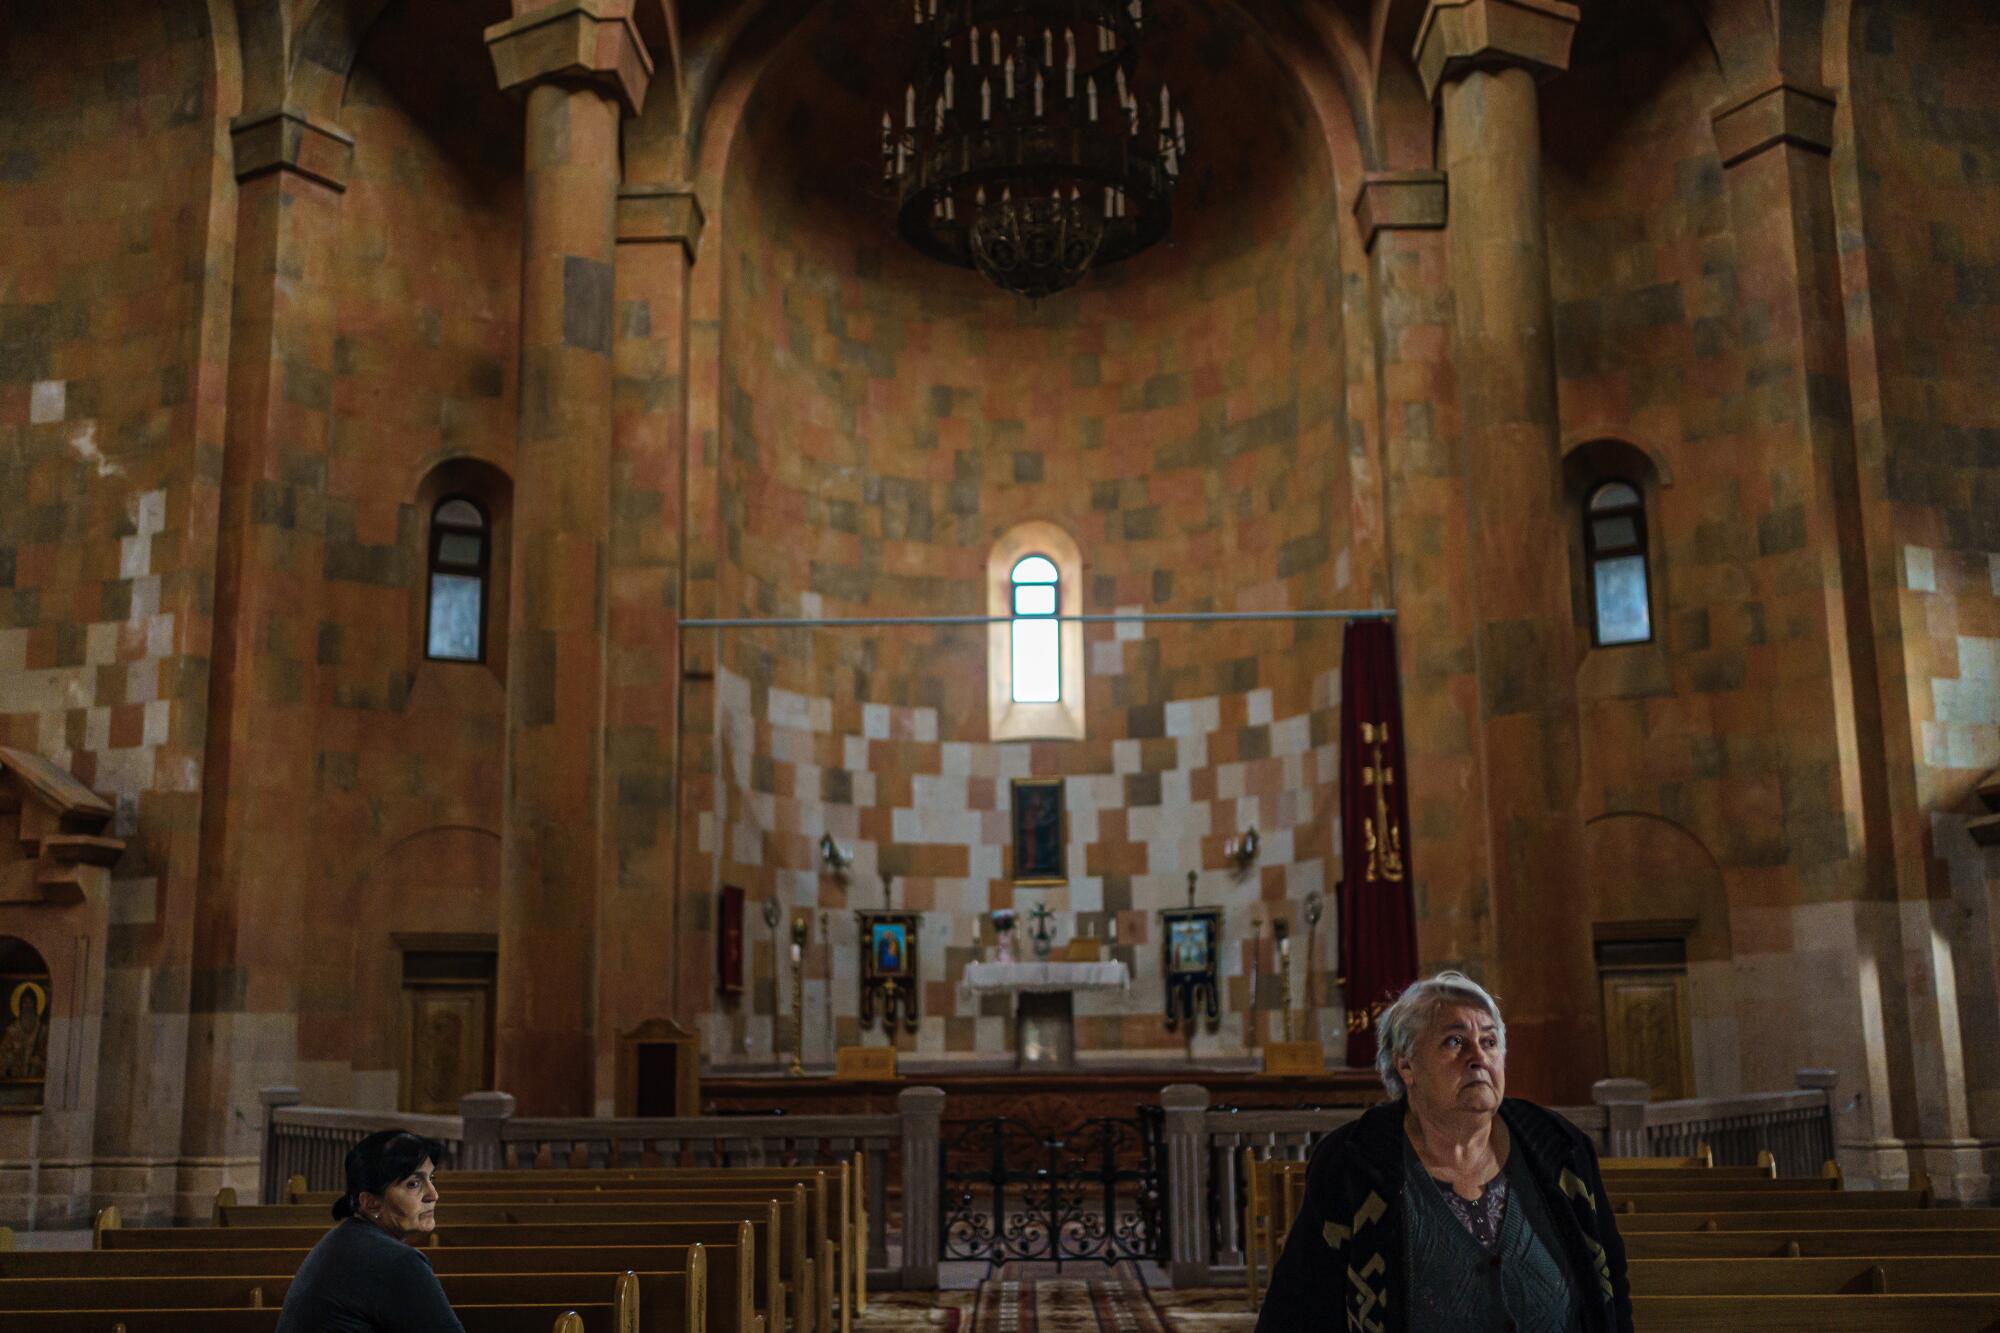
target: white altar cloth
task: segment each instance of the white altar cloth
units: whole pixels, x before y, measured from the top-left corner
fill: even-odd
[[[1119,959],[1091,962],[974,962],[967,965],[963,978],[965,985],[974,992],[1049,992],[1128,988],[1130,977],[1125,963]]]

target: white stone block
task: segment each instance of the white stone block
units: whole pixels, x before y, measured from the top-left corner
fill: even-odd
[[[870,703],[863,706],[863,735],[869,740],[885,740],[889,738],[891,725],[890,708],[882,704]]]
[[[768,691],[767,714],[771,727],[807,731],[811,729],[811,714],[807,699],[802,695],[789,690],[773,687]]]
[[[1904,549],[1904,556],[1906,587],[1912,591],[1933,592],[1937,590],[1935,572],[1935,554],[1931,549],[1907,544]]]
[[[156,700],[144,704],[143,744],[150,746],[160,746],[169,742],[171,703],[165,700]]]
[[[945,742],[940,748],[940,769],[943,774],[958,777],[970,776],[973,772],[972,763],[972,746],[964,742]]]
[[[1113,744],[1114,772],[1121,775],[1128,775],[1140,772],[1142,759],[1140,741],[1132,739],[1115,739]]]
[[[1095,641],[1089,645],[1089,670],[1093,676],[1109,676],[1121,674],[1124,669],[1122,643],[1116,640]]]
[[[64,421],[66,414],[66,382],[58,380],[35,381],[31,386],[29,410],[29,419],[32,424],[46,424]]]
[[[147,633],[146,656],[156,659],[173,655],[175,616],[171,613],[150,616],[147,623]]]
[[[920,707],[913,710],[912,727],[913,739],[921,743],[935,743],[938,739],[938,714],[936,709],[931,707]]]
[[[1303,754],[1311,748],[1311,732],[1309,715],[1301,714],[1278,721],[1273,724],[1271,735],[1271,754],[1277,757],[1295,756]]]
[[[135,523],[139,534],[149,537],[164,531],[166,524],[166,493],[163,489],[144,492],[137,500],[134,512]]]
[[[83,745],[84,750],[101,752],[110,749],[109,727],[111,711],[109,707],[90,707],[86,711]]]
[[[1131,642],[1143,639],[1145,631],[1145,623],[1141,621],[1128,620],[1116,622],[1114,634],[1115,640],[1119,642]],[[1142,605],[1120,605],[1115,608],[1116,615],[1138,615],[1143,613],[1144,609]]]
[[[120,579],[130,579],[139,577],[150,573],[151,536],[136,535],[120,538]]]

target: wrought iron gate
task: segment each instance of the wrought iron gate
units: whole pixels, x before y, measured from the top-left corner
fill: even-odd
[[[941,1143],[941,1259],[983,1261],[995,1265],[1010,1260],[1095,1260],[1108,1264],[1128,1259],[1163,1257],[1160,1185],[1137,1121],[1110,1118],[1086,1119],[1059,1135],[1046,1136],[1009,1117],[965,1123]]]

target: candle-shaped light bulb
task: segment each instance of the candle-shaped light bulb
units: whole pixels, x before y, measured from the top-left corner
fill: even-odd
[[[939,135],[943,135],[945,124],[945,115],[946,111],[944,99],[940,96],[935,102],[934,132]]]
[[[1163,83],[1160,95],[1160,128],[1164,131],[1171,122],[1169,88]]]
[[[1115,946],[1118,939],[1118,914],[1114,912],[1107,915],[1107,934],[1109,942]]]
[[[1178,154],[1182,155],[1186,154],[1186,138],[1184,117],[1182,113],[1177,111],[1174,117],[1176,149]]]
[[[990,53],[991,63],[997,65],[1001,62],[1000,47],[1000,35],[996,27],[990,31]]]
[[[1065,75],[1065,97],[1073,99],[1075,95],[1076,55],[1074,29],[1066,29],[1065,38],[1066,52]]]
[[[1089,122],[1096,122],[1098,118],[1098,91],[1095,76],[1091,76],[1087,81],[1087,109]]]
[[[937,0],[929,0],[928,7],[928,19],[935,21],[937,13]]]
[[[981,116],[982,122],[989,121],[991,114],[991,79],[981,79]]]
[[[1043,67],[1048,68],[1053,68],[1053,37],[1051,28],[1045,27],[1043,35],[1044,39],[1043,50]]]
[[[1122,65],[1115,67],[1115,87],[1118,99],[1121,107],[1125,105],[1128,99],[1128,90],[1124,70]]]
[[[915,108],[916,104],[914,84],[906,86],[905,113],[905,129],[913,129],[915,124]]]
[[[954,85],[954,70],[948,67],[945,73],[943,99],[946,110],[955,110]]]
[[[1033,91],[1033,110],[1036,118],[1041,118],[1044,113],[1044,76],[1038,71],[1035,76]]]
[[[974,201],[976,207],[983,208],[986,203],[986,196],[983,186],[976,188]]]
[[[1006,58],[1003,68],[1004,94],[1010,102],[1015,96],[1015,63],[1011,55]]]
[[[976,68],[980,62],[981,46],[978,25],[972,25],[970,32],[970,64]]]
[[[1112,187],[1106,186],[1104,192],[1104,217],[1108,219],[1112,217],[1114,202],[1113,198],[1114,192]]]

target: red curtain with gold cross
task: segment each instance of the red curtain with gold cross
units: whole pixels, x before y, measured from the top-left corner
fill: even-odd
[[[1415,978],[1417,962],[1413,904],[1406,768],[1394,623],[1385,619],[1350,622],[1343,646],[1339,768],[1343,884],[1340,897],[1339,949],[1348,1018],[1346,1062],[1350,1067],[1370,1067],[1376,1055],[1375,1021],[1382,1009]]]

